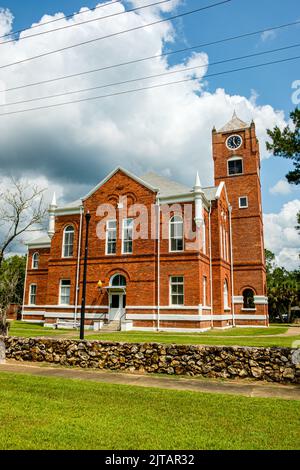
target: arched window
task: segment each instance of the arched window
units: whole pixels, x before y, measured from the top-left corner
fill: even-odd
[[[170,228],[169,235],[170,233],[169,249],[172,253],[173,252],[183,251],[184,247],[183,232],[183,220],[181,216],[173,216],[170,220]]]
[[[224,309],[228,309],[229,308],[228,295],[228,284],[226,280],[224,282],[223,292],[224,300]]]
[[[250,309],[255,309],[254,296],[254,292],[253,290],[248,288],[243,291],[243,308]]]
[[[67,258],[68,257],[73,257],[74,243],[74,227],[70,225],[71,226],[67,226],[64,230],[63,243],[63,257]]]
[[[126,287],[126,280],[125,276],[118,274],[117,274],[112,277],[110,282],[112,287]]]
[[[242,174],[243,172],[243,159],[240,157],[233,157],[228,160],[228,174],[229,176],[233,175]]]
[[[32,259],[32,269],[38,269],[39,267],[39,252],[38,254],[37,252],[33,254]]]

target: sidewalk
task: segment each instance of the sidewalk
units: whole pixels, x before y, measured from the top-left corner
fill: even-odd
[[[178,390],[199,392],[238,395],[250,397],[278,398],[300,400],[300,385],[291,385],[269,384],[265,382],[236,381],[199,378],[185,378],[147,375],[106,371],[101,370],[57,367],[51,367],[46,364],[30,363],[9,361],[5,364],[0,364],[0,372],[7,372],[48,377],[85,380],[104,383],[145,387],[150,387],[173,390]]]

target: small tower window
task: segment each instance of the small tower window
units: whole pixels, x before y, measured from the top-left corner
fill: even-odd
[[[254,297],[254,293],[252,289],[245,289],[243,292],[243,308],[248,309],[255,309]]]
[[[241,196],[243,197],[239,197],[239,208],[248,208],[248,197],[246,196]]]
[[[242,174],[243,172],[243,162],[242,158],[238,157],[235,157],[228,160],[228,175],[235,175]]]
[[[223,289],[223,295],[224,309],[228,309],[229,307],[228,289],[228,284],[226,279],[224,282]]]

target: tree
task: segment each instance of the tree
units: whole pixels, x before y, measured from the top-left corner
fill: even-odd
[[[292,322],[292,307],[298,305],[300,300],[300,271],[288,271],[284,268],[277,266],[275,262],[275,255],[270,251],[266,250],[267,287],[267,291],[269,304],[269,314],[272,321],[278,316],[283,324],[285,316],[287,322]]]
[[[25,181],[20,181],[13,179],[11,181],[11,188],[5,191],[0,192],[0,268],[3,261],[5,253],[16,239],[26,232],[32,231],[40,229],[42,223],[46,212],[44,205],[43,196],[44,190],[36,186],[31,186]]]
[[[0,192],[0,332],[6,331],[6,320],[7,310],[10,304],[14,301],[21,301],[22,293],[23,289],[21,280],[23,275],[21,265],[15,257],[6,260],[4,257],[15,241],[27,232],[39,230],[43,221],[46,211],[44,204],[43,197],[44,190],[36,186],[31,186],[25,181],[21,181],[12,179],[9,190]]]
[[[278,156],[292,160],[295,168],[286,175],[288,182],[296,185],[300,184],[300,109],[297,108],[289,114],[292,121],[294,129],[289,126],[287,126],[281,131],[277,125],[273,130],[268,129],[267,133],[273,142],[266,142],[267,149],[273,152],[274,156]]]
[[[287,173],[286,177],[289,183],[297,185],[300,184],[300,109],[296,108],[290,113],[290,117],[293,123],[293,128],[287,126],[281,131],[277,125],[272,131],[268,129],[267,133],[273,142],[266,142],[267,150],[273,151],[273,155],[289,159],[293,161],[295,169]],[[300,235],[300,212],[297,213],[297,224],[296,229]]]
[[[26,263],[26,256],[19,256],[15,255],[4,260],[0,268],[0,309],[1,313],[0,334],[6,332],[6,314],[8,306],[12,303],[21,304],[23,297]]]

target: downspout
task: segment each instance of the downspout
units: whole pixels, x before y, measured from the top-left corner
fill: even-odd
[[[29,257],[29,250],[27,246],[27,254],[26,263],[25,276],[24,283],[23,300],[22,305],[21,320],[23,321],[24,310],[26,298],[27,280],[28,261]]]
[[[231,270],[231,283],[232,309],[232,318],[234,328],[235,326],[235,314],[234,295],[234,286],[233,267],[233,256],[232,237],[232,217],[231,219],[232,211],[232,207],[233,206],[229,205],[229,212],[230,232],[230,250]]]
[[[157,199],[157,331],[161,330],[160,329],[160,202],[158,197]]]
[[[209,215],[209,247],[210,267],[210,294],[211,314],[211,328],[215,327],[214,326],[213,321],[213,284],[212,265],[212,252],[211,233],[211,207],[212,205],[210,200]]]
[[[82,236],[82,230],[83,210],[83,206],[80,206],[80,226],[79,230],[78,247],[77,267],[76,278],[75,302],[74,319],[74,326],[76,326],[77,318],[77,308],[78,304],[79,288],[80,265],[81,250]]]

